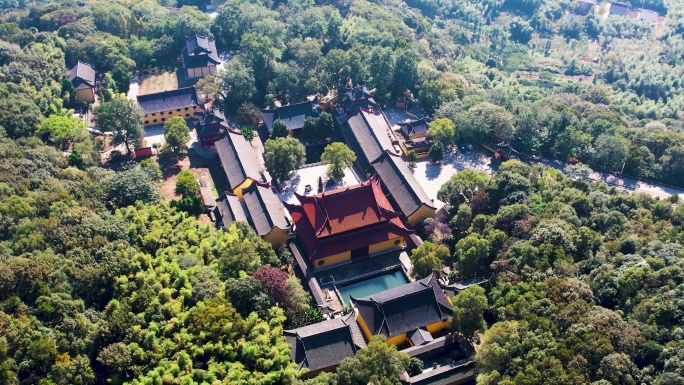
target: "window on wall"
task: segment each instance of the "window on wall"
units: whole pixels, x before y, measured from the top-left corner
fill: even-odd
[[[157,119],[155,119],[154,118],[153,123],[156,123],[157,121]]]
[[[152,113],[151,116],[156,116],[156,113]]]
[[[394,245],[398,245],[402,242],[400,241],[402,240],[398,239],[394,241]]]
[[[145,119],[144,124],[149,124],[149,122],[150,121],[146,120]]]
[[[325,261],[323,260],[319,260],[317,263],[318,266],[321,266],[325,264]]]
[[[186,113],[185,116],[188,117],[191,115]]]
[[[180,109],[175,110],[178,112],[179,112],[182,110]]]
[[[165,118],[161,118],[161,121],[164,122],[165,122],[166,119]]]
[[[190,109],[187,107],[185,107],[185,111],[188,111]]]

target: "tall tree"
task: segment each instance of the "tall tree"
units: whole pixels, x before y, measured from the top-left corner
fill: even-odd
[[[178,174],[176,182],[175,193],[184,197],[195,196],[199,188],[199,184],[196,179],[194,175],[188,170],[183,170]]]
[[[473,141],[485,141],[489,140],[510,142],[514,138],[515,130],[513,124],[513,116],[504,108],[489,102],[482,102],[475,105],[468,110],[467,117],[463,122],[464,124],[462,132],[459,124],[459,129],[463,137]]]
[[[322,161],[329,163],[328,170],[328,176],[332,179],[342,179],[345,175],[345,168],[351,167],[356,158],[356,156],[354,152],[342,142],[334,142],[325,147],[323,154],[321,156]]]
[[[450,119],[446,118],[439,118],[429,123],[429,128],[427,134],[429,138],[442,143],[447,146],[453,144],[455,141],[456,134],[455,125]]]
[[[460,240],[456,245],[454,255],[458,262],[458,269],[462,276],[469,276],[488,271],[490,263],[489,257],[491,249],[490,241],[476,234],[472,234]]]
[[[452,176],[439,190],[437,195],[438,199],[451,205],[451,207],[456,208],[463,203],[469,203],[470,199],[479,191],[484,191],[489,180],[489,176],[481,172],[466,169]]]
[[[232,58],[229,62],[225,64],[224,69],[219,71],[218,75],[221,87],[223,90],[223,96],[226,108],[230,111],[236,111],[242,104],[253,100],[257,93],[254,72],[251,66],[247,64],[242,57],[237,56]]]
[[[621,171],[627,158],[629,149],[627,140],[621,137],[607,134],[604,134],[597,137],[594,143],[594,149],[592,158],[592,162],[595,167],[609,171]]]
[[[373,338],[366,347],[360,350],[355,357],[349,357],[342,360],[337,370],[338,380],[339,385],[377,384],[380,385],[401,385],[400,376],[408,367],[411,358],[405,353],[398,351],[395,345],[388,346],[386,343],[386,337],[382,335],[378,335]]]
[[[425,242],[413,250],[412,250],[410,258],[413,265],[413,268],[411,272],[412,276],[422,278],[426,277],[432,273],[441,271],[447,258],[449,257],[449,249],[442,245],[438,245],[428,241]]]
[[[135,168],[127,171],[120,172],[111,180],[109,192],[109,198],[116,203],[117,206],[122,207],[128,206],[133,204],[137,201],[141,201],[145,203],[155,202],[159,196],[155,182],[151,177],[149,173],[139,168]]]
[[[271,139],[275,139],[281,137],[285,137],[289,136],[289,130],[286,125],[284,121],[280,119],[276,119],[272,124],[272,130],[270,136]]]
[[[304,146],[296,139],[291,137],[286,138],[268,139],[264,146],[264,158],[265,164],[271,175],[275,178],[280,181],[287,179],[289,173],[297,167],[305,162],[306,158]]]
[[[163,127],[165,140],[172,152],[179,153],[187,149],[187,144],[191,138],[189,128],[184,118],[180,116],[176,116],[171,118],[170,118],[165,122]]]
[[[399,96],[404,94],[407,89],[415,93],[415,86],[418,80],[418,74],[417,57],[413,50],[404,49],[396,55],[396,61],[393,79],[393,87],[395,96]]]
[[[486,326],[483,315],[487,307],[488,303],[484,288],[477,285],[473,285],[460,292],[452,298],[453,308],[453,315],[449,321],[449,326],[452,331],[459,332],[468,339],[472,339],[476,332],[485,330]]]
[[[266,85],[268,78],[270,66],[272,68],[275,59],[280,57],[280,51],[274,45],[272,41],[268,36],[262,35],[256,32],[248,32],[241,37],[240,48],[246,52],[250,57],[256,83],[257,89],[262,92],[266,91]]]
[[[86,124],[81,120],[71,116],[51,115],[39,124],[37,132],[38,135],[46,135],[60,145],[62,145],[66,142],[73,139],[86,129]]]
[[[221,86],[218,81],[217,77],[213,75],[209,75],[202,78],[197,82],[196,86],[206,97],[210,99],[214,99],[221,94]]]
[[[394,74],[395,64],[394,55],[390,47],[385,47],[377,46],[373,48],[370,56],[368,66],[371,80],[371,84],[376,90],[374,97],[382,104],[386,104],[390,100],[391,88],[390,90]]]
[[[136,102],[120,97],[115,97],[109,102],[105,102],[95,108],[94,112],[96,124],[102,132],[110,132],[114,133],[113,144],[118,144],[122,143],[126,146],[127,155],[130,155],[131,145],[140,144],[143,133],[143,126],[141,122],[143,115],[142,111]]]
[[[439,141],[434,141],[433,145],[430,148],[428,153],[430,157],[433,161],[438,162],[443,160],[445,156],[445,148],[443,144]]]
[[[30,97],[21,92],[19,92],[0,97],[0,133],[4,130],[9,137],[16,138],[33,135],[38,125],[41,121],[43,117],[40,110]]]
[[[334,131],[334,120],[331,114],[327,112],[323,111],[318,118],[316,122],[316,135],[322,138],[327,138],[331,136]]]

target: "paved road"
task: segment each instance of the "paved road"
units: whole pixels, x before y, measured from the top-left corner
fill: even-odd
[[[684,198],[684,189],[641,180],[627,176],[621,176],[611,173],[595,171],[590,174],[589,178],[593,181],[603,181],[609,185],[618,187],[630,191],[647,193],[655,197],[665,198],[677,194]],[[564,162],[541,158],[528,163],[538,163],[552,167],[564,172],[568,165]]]
[[[465,169],[471,169],[491,175],[498,169],[499,162],[493,160],[491,153],[478,146],[472,150],[458,150],[447,155],[441,165],[432,164],[429,159],[419,161],[416,168],[412,169],[414,175],[427,194],[439,209],[444,204],[437,199],[437,193],[440,187],[454,174]],[[622,177],[609,173],[594,171],[590,176],[591,181],[604,181],[609,185],[618,187],[628,191],[643,192],[655,197],[666,198],[677,193],[684,199],[684,189],[651,183],[628,177]],[[541,158],[527,162],[531,164],[537,163],[552,167],[564,172],[567,163],[554,160]]]
[[[127,94],[127,98],[134,101],[137,101],[137,97],[139,90],[140,83],[139,76],[140,75],[134,75],[134,76],[131,80],[129,87],[129,90]]]

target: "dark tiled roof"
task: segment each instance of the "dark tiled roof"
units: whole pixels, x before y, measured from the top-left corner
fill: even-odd
[[[215,41],[206,37],[201,36],[197,36],[187,40],[184,48],[182,49],[181,56],[183,68],[194,68],[215,65],[220,63],[216,48]]]
[[[423,345],[429,342],[434,340],[430,332],[425,329],[426,328],[420,328],[416,329],[408,334],[409,339],[410,339],[414,346],[417,345]]]
[[[307,284],[316,303],[317,307],[323,309],[328,307],[328,304],[325,299],[317,279],[314,275],[312,270],[307,263],[305,259],[307,257],[303,254],[303,250],[296,239],[291,239],[288,243],[291,252]]]
[[[375,160],[371,165],[394,201],[398,209],[404,213],[407,217],[411,215],[423,205],[433,208],[435,207],[410,170],[399,156],[384,152],[382,156]]]
[[[423,118],[418,120],[410,120],[398,123],[401,129],[404,136],[409,137],[426,133],[428,130],[428,125],[426,120],[427,119]]]
[[[188,107],[199,106],[203,107],[198,98],[196,87],[192,86],[192,87],[181,88],[174,90],[160,92],[137,96],[137,100],[144,113],[147,114],[184,108]]]
[[[639,18],[643,20],[652,21],[654,22],[658,20],[659,15],[658,12],[650,10],[646,10],[642,9],[640,12]]]
[[[260,165],[254,149],[241,133],[236,132],[229,130],[225,130],[216,140],[215,145],[222,167],[227,177],[231,190],[234,190],[248,178],[255,180],[261,180]]]
[[[412,377],[408,383],[410,385],[457,385],[474,383],[476,371],[473,363],[470,362],[460,366],[442,366],[435,370],[423,373],[415,377]]]
[[[393,211],[392,207],[382,191],[378,179],[372,179],[357,185],[342,188],[311,196],[296,195],[301,205],[285,204],[290,212],[297,229],[298,234],[304,245],[309,259],[314,260],[349,250],[366,246],[402,236],[407,236],[413,233],[404,227],[397,213]]]
[[[379,108],[379,105],[375,101],[373,96],[365,86],[356,86],[358,87],[344,88],[340,89],[338,96],[339,102],[347,114],[352,114],[360,109],[367,109],[373,107]]]
[[[228,127],[223,123],[225,120],[222,113],[218,111],[214,110],[208,110],[210,111],[205,111],[197,115],[198,120],[195,126],[196,131],[198,136],[203,136],[215,134]]]
[[[628,8],[627,4],[621,3],[612,3],[610,6],[609,12],[613,14],[627,15],[629,9]]]
[[[305,119],[308,117],[317,117],[320,113],[318,104],[306,101],[304,102],[278,107],[274,109],[267,109],[261,110],[263,121],[270,133],[272,130],[272,125],[275,120],[280,119],[283,121],[289,130],[297,130],[303,128]]]
[[[389,136],[390,127],[381,110],[377,109],[372,112],[361,110],[349,118],[344,126],[344,133],[348,140],[354,140],[361,149],[363,161],[363,167],[367,167],[370,163],[382,155],[384,150],[395,151]]]
[[[212,189],[208,187],[201,186],[199,190],[200,190],[200,195],[205,206],[206,207],[215,207],[216,205],[216,200],[214,197]]]
[[[363,298],[358,299],[351,296],[351,300],[373,335],[382,334],[390,337],[409,332],[436,322],[446,320],[452,313],[452,306],[443,292],[434,276],[430,275],[422,280],[416,281]]]
[[[96,72],[94,68],[89,64],[78,61],[76,65],[70,70],[70,74],[67,80],[71,81],[75,88],[79,89],[86,88],[90,88],[94,87],[95,83],[95,78]]]
[[[289,228],[282,203],[277,195],[271,189],[267,184],[263,184],[259,182],[254,182],[251,186],[243,190],[243,197],[248,216],[249,221],[259,235],[263,236],[269,233],[275,227],[285,230]]]
[[[366,346],[356,321],[353,312],[343,317],[325,321],[302,327],[297,329],[284,331],[285,339],[291,346],[291,358],[298,365],[298,369],[306,368],[313,371],[329,368],[339,364],[345,357],[353,357],[358,350]]]
[[[228,227],[232,222],[239,221],[247,222],[247,218],[241,203],[236,195],[224,193],[224,194],[216,200],[216,204],[215,213],[217,220],[221,220],[223,226]]]

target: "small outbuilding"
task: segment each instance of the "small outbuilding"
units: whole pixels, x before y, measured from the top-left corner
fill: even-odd
[[[95,100],[95,82],[96,72],[94,68],[89,64],[78,61],[76,65],[71,70],[68,79],[76,90],[76,94],[75,97],[76,101],[81,102],[93,103]]]

